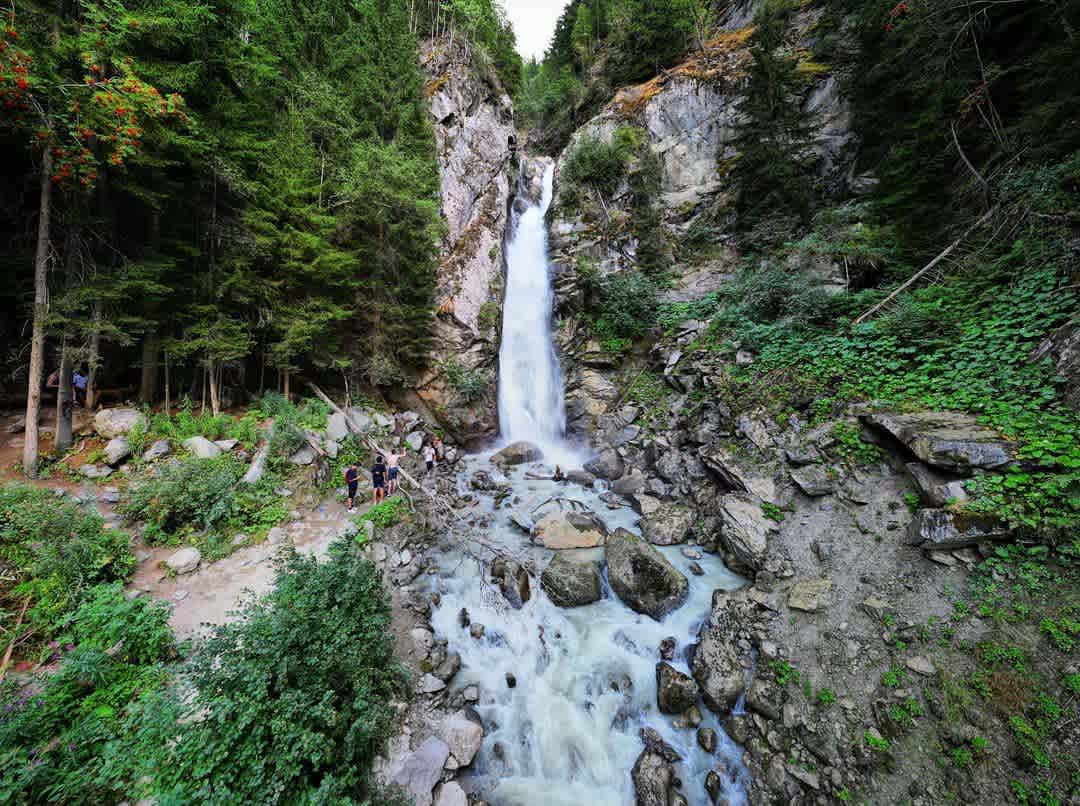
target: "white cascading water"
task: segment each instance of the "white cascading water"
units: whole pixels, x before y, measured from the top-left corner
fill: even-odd
[[[484,744],[460,783],[495,806],[627,806],[636,800],[630,771],[643,748],[641,728],[652,727],[683,757],[676,770],[689,806],[712,806],[703,782],[711,770],[720,775],[723,801],[733,806],[745,805],[749,777],[738,749],[703,705],[702,726],[714,728],[719,742],[716,753],[707,753],[697,744],[695,731],[658,712],[655,670],[660,642],[669,635],[678,641],[673,666],[689,674],[688,652],[709,609],[714,589],[734,589],[745,583],[714,556],[672,547],[658,548],[691,582],[687,602],[660,623],[630,610],[615,596],[605,580],[602,600],[583,607],[566,609],[555,606],[534,577],[530,598],[521,609],[513,610],[485,575],[486,570],[455,549],[442,553],[437,585],[441,597],[431,616],[433,629],[463,661],[452,687],[460,691],[477,684],[480,699],[474,705],[485,727]],[[566,444],[562,381],[550,331],[552,297],[544,217],[552,195],[553,167],[546,166],[541,199],[522,212],[508,247],[508,273],[500,367],[499,418],[504,441],[526,440],[539,444],[549,465],[561,461],[566,468],[580,466],[580,457]],[[609,508],[597,489],[543,479],[542,467],[523,465],[501,471],[490,463],[490,453],[467,456],[458,468],[458,493],[473,500],[466,517],[492,541],[543,569],[552,553],[531,543],[510,516],[510,507],[528,519],[538,506],[555,498],[576,501],[599,516],[610,531],[622,527],[639,535],[638,516],[628,507]],[[514,491],[507,499],[488,488],[474,490],[468,480],[479,470]],[[486,630],[475,639],[460,616],[462,609]],[[602,562],[603,548],[574,552]],[[701,565],[702,577],[691,574],[693,558]]]
[[[573,460],[573,453],[565,444],[565,416],[563,380],[552,340],[551,321],[553,299],[547,251],[547,228],[545,217],[553,195],[554,164],[548,163],[543,174],[541,199],[520,213],[507,248],[507,274],[499,365],[498,405],[501,435],[505,442],[528,441],[540,447],[548,461],[565,464]]]

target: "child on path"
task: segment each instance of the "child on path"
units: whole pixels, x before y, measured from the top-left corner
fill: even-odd
[[[348,492],[348,514],[356,514],[355,501],[358,488],[359,476],[359,470],[355,464],[352,464],[346,469],[344,474]]]

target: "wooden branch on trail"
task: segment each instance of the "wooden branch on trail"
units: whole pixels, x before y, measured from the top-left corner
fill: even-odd
[[[996,205],[985,213],[959,237],[922,268],[880,302],[873,306],[854,320],[854,324],[860,324],[882,309],[948,257],[970,234],[981,226],[997,212],[1000,206]]]
[[[3,656],[2,662],[0,662],[0,682],[4,679],[15,646],[18,641],[18,631],[21,625],[29,604],[31,597],[27,596],[24,600],[12,633],[12,637]]]
[[[424,487],[403,468],[399,468],[399,473],[403,479],[424,495],[433,505],[437,514],[444,520],[444,528],[456,527],[463,530],[461,538],[465,552],[475,556],[464,543],[473,542],[496,555],[510,561],[518,563],[536,576],[537,570],[531,560],[519,556],[480,533],[478,529],[461,517],[450,502],[436,491]],[[369,449],[383,455],[387,453],[360,426],[358,422],[345,410],[340,407],[315,384],[307,380],[307,385],[315,395],[333,411],[344,416],[347,424],[353,432],[360,436]],[[400,490],[408,497],[408,493],[399,485]],[[412,507],[412,498],[408,499]]]

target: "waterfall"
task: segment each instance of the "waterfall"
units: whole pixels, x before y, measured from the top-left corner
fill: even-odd
[[[539,445],[550,462],[573,463],[573,453],[565,444],[565,417],[563,380],[552,338],[551,321],[553,298],[547,249],[547,231],[545,218],[553,193],[554,164],[548,162],[543,175],[541,199],[534,201],[519,215],[507,246],[507,275],[499,365],[499,387],[498,402],[501,436],[505,442],[526,441]]]

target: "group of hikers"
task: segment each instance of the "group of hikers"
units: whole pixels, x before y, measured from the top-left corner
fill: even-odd
[[[377,505],[396,492],[399,484],[400,462],[406,456],[407,446],[402,446],[401,453],[389,452],[377,455],[375,463],[371,469],[373,497],[372,505]],[[443,444],[440,437],[436,436],[430,440],[425,440],[421,449],[428,475],[436,471],[439,462],[443,457]],[[356,499],[359,486],[360,474],[359,468],[354,462],[345,470],[344,475],[347,488],[348,508],[349,514],[356,514]]]

